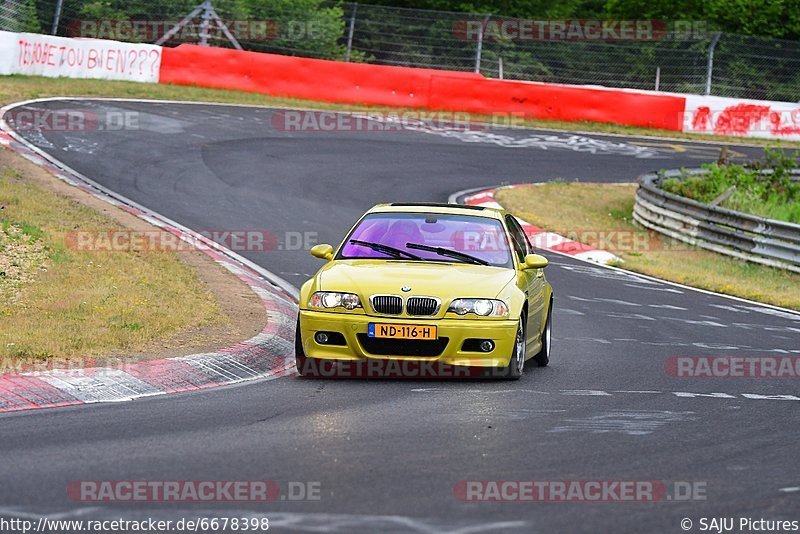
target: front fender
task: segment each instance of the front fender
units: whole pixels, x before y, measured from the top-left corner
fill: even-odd
[[[316,279],[316,275],[314,278],[310,279],[303,284],[300,289],[299,300],[299,308],[304,310],[307,309],[307,304],[311,295],[315,292]]]
[[[516,319],[521,316],[523,307],[527,300],[525,295],[516,285],[514,281],[512,281],[495,297],[503,301],[509,306],[509,318]]]

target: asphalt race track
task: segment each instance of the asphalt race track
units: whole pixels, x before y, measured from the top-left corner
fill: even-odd
[[[169,518],[266,514],[275,532],[680,532],[682,518],[718,517],[800,520],[800,461],[797,450],[800,409],[798,379],[701,379],[670,377],[664,367],[668,357],[715,355],[767,356],[800,355],[800,321],[795,315],[668,285],[551,254],[547,275],[556,293],[552,365],[545,369],[529,368],[520,382],[303,380],[295,377],[116,404],[90,405],[0,416],[0,517]],[[430,131],[283,131],[272,118],[273,110],[206,105],[58,101],[30,105],[37,108],[138,112],[138,128],[115,131],[23,133],[28,140],[91,179],[196,231],[265,229],[276,234],[280,250],[242,254],[298,286],[321,265],[292,242],[297,234],[336,244],[363,210],[381,201],[444,201],[455,191],[482,186],[550,180],[633,181],[638,173],[716,160],[719,148],[714,145],[520,130],[474,132]],[[67,483],[77,480],[260,480],[320,482],[320,500],[264,504],[112,504],[75,502],[67,497]],[[460,480],[639,480],[689,483],[705,488],[705,500],[664,499],[657,502],[462,502],[453,493]],[[758,157],[760,148],[736,148],[743,157]]]

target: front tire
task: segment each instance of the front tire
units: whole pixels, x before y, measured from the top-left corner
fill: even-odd
[[[526,355],[526,325],[524,319],[520,317],[513,351],[508,366],[501,369],[501,377],[507,380],[519,380],[524,371]]]
[[[548,311],[547,317],[541,340],[541,350],[533,359],[539,367],[545,367],[549,364],[549,360],[551,348],[551,333],[552,311],[552,302],[550,308]]]

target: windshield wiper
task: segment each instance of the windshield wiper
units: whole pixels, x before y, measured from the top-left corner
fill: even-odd
[[[482,265],[489,265],[489,262],[480,258],[464,253],[441,247],[435,247],[413,243],[406,243],[406,247],[410,249],[421,250],[433,252],[439,255],[461,260],[470,263]]]
[[[349,242],[354,245],[364,246],[370,248],[375,251],[380,252],[399,259],[404,257],[416,260],[422,260],[422,258],[416,255],[400,249],[383,244],[352,239]]]

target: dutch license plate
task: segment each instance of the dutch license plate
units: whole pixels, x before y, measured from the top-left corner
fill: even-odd
[[[391,324],[369,323],[368,328],[368,336],[375,338],[411,339],[428,340],[437,340],[437,326],[421,325]]]

